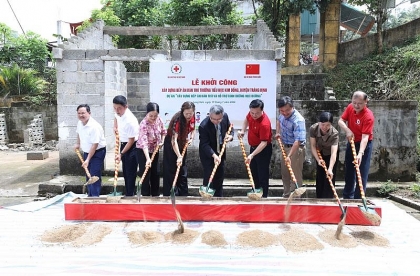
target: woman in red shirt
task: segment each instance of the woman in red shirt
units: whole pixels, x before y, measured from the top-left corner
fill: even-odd
[[[182,104],[181,110],[174,114],[168,126],[167,135],[164,140],[163,161],[163,196],[169,196],[175,176],[178,164],[181,166],[175,189],[175,194],[178,196],[188,196],[188,185],[186,160],[187,152],[182,156],[182,151],[186,143],[191,144],[195,135],[195,107],[194,103],[187,101]]]

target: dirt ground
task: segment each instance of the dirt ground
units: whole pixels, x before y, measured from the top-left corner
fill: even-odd
[[[59,172],[59,151],[48,151],[49,157],[43,160],[27,160],[27,151],[0,151],[0,170],[1,174],[0,191],[0,206],[8,206],[32,201],[37,197],[38,189],[38,184],[44,182],[48,181],[55,177]]]

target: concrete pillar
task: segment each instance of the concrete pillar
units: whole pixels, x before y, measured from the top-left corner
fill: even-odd
[[[338,55],[339,32],[340,24],[340,16],[341,0],[331,0],[326,9],[325,16],[325,23],[324,36],[325,40],[323,57],[323,61],[324,65],[328,68],[333,68],[337,65]]]
[[[286,31],[287,32],[286,37],[287,37],[285,51],[286,49],[286,66],[299,66],[300,44],[301,39],[300,38],[301,34],[300,33],[300,27],[301,23],[300,14],[296,14],[298,15],[291,15],[289,16],[288,27]]]

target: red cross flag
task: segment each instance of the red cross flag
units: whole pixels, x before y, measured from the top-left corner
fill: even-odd
[[[260,64],[246,64],[245,73],[247,75],[259,75],[260,73]]]

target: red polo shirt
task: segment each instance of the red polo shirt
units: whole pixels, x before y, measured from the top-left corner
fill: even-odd
[[[374,115],[371,110],[366,107],[359,113],[356,113],[352,104],[349,104],[345,110],[341,117],[345,121],[347,121],[347,125],[354,135],[355,142],[361,142],[362,138],[362,134],[368,134],[370,142],[373,138]]]
[[[271,142],[272,131],[271,128],[271,123],[268,117],[265,112],[264,112],[262,116],[256,120],[251,117],[250,112],[246,117],[248,124],[249,128],[248,133],[248,141],[249,145],[253,147],[257,147],[260,143],[262,141],[267,141],[269,145]]]

